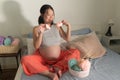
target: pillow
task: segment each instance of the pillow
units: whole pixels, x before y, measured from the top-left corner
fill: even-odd
[[[95,33],[96,32],[91,32],[91,33],[84,35],[86,36],[79,37],[69,42],[69,45],[70,47],[79,49],[81,53],[81,58],[93,58],[91,59],[96,58],[103,56],[104,55],[106,51],[104,47],[103,47]]]
[[[29,38],[33,38],[33,33],[28,33],[27,36]]]
[[[71,32],[71,37],[70,41],[74,40],[79,37],[82,37],[87,34],[91,32],[92,30],[89,28],[82,28],[84,29],[74,30]],[[61,45],[60,45],[62,50],[68,49],[69,48],[69,44],[63,39],[61,39]],[[72,46],[71,45],[71,47],[72,47]]]
[[[80,29],[71,31],[71,35],[82,35],[87,34],[93,31],[89,28],[84,28]]]
[[[32,54],[35,50],[35,49],[33,45],[33,39],[31,38],[27,38],[27,44],[28,54]]]

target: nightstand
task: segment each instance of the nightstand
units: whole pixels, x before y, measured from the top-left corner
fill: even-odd
[[[120,53],[120,36],[110,36],[112,37],[107,36],[103,36],[102,38],[102,42],[104,46],[109,48],[118,53]]]

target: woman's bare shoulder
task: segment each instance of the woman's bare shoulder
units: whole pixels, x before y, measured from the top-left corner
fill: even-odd
[[[38,25],[36,26],[34,26],[34,28],[38,27]]]
[[[39,26],[34,26],[33,29],[34,30]]]

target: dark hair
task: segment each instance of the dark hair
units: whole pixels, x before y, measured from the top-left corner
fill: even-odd
[[[46,4],[44,5],[40,8],[40,14],[44,15],[46,11],[46,10],[50,9],[54,11],[54,10],[51,5]],[[44,20],[42,16],[40,15],[38,19],[38,24],[44,23]],[[53,23],[54,22],[50,23],[53,24]]]

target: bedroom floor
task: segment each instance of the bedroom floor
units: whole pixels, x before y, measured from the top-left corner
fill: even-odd
[[[17,69],[6,69],[1,72],[3,73],[0,73],[0,80],[14,80],[15,75],[17,71]]]

